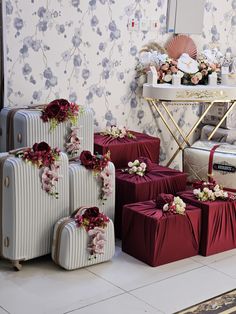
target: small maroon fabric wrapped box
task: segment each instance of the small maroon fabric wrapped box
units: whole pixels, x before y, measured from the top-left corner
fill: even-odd
[[[94,138],[94,153],[105,154],[109,149],[111,153],[111,160],[114,164],[117,169],[127,167],[128,162],[133,161],[141,156],[147,157],[154,162],[159,163],[160,145],[160,139],[156,137],[152,137],[146,134],[130,131],[136,138],[127,138],[129,137],[121,138],[113,138],[109,136],[105,135],[101,135],[100,133],[95,133]]]
[[[117,237],[121,238],[122,230],[122,210],[124,205],[131,203],[156,199],[157,196],[161,193],[168,193],[175,194],[186,189],[186,179],[187,177],[185,173],[169,168],[158,165],[154,163],[148,163],[148,170],[146,174],[142,177],[137,175],[132,175],[124,172],[120,169],[116,170],[116,195],[115,218],[115,229]]]
[[[193,190],[177,193],[185,202],[193,205],[198,207],[202,209],[202,229],[200,245],[200,255],[207,256],[218,253],[235,248],[236,248],[236,201],[211,201],[205,202],[199,201],[193,194]]]
[[[123,211],[122,250],[132,256],[152,266],[156,266],[165,264],[196,255],[199,253],[199,247],[201,228],[201,209],[200,209],[189,204],[186,208],[185,215],[163,213],[162,209],[157,209],[155,200],[125,205]]]

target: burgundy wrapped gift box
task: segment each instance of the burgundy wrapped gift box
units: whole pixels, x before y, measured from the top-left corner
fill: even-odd
[[[199,252],[199,247],[201,227],[201,209],[190,205],[187,206],[186,211],[186,215],[182,215],[165,213],[160,209],[156,209],[156,201],[147,201],[133,204],[125,205],[123,211],[122,250],[136,258],[152,266],[156,266],[179,260],[185,258],[197,255]]]
[[[136,132],[132,131],[131,133],[137,138],[127,138],[129,137],[121,138],[113,138],[109,136],[105,135],[101,135],[100,133],[95,133],[94,138],[94,153],[105,154],[109,149],[111,153],[111,160],[114,164],[117,169],[124,167],[127,167],[128,162],[136,159],[141,156],[147,157],[154,162],[159,163],[160,143],[160,139],[156,137],[152,137],[146,134]]]
[[[152,169],[148,172],[143,177],[136,175],[132,175],[125,173],[120,169],[116,170],[116,195],[115,218],[115,229],[117,237],[121,238],[122,228],[122,209],[125,204],[156,199],[157,196],[161,193],[168,193],[175,194],[186,189],[186,175],[182,172],[152,163]]]
[[[202,228],[200,246],[200,254],[207,256],[228,250],[232,249],[236,247],[236,201],[214,201],[204,202],[197,200],[192,191],[186,191],[177,194],[186,202],[202,209]]]

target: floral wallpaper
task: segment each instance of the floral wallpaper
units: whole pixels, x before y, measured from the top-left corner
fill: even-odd
[[[165,32],[167,4],[167,0],[66,0],[3,0],[4,12],[5,54],[5,106],[21,106],[48,102],[59,97],[66,98],[79,104],[91,106],[94,111],[94,122],[97,130],[103,129],[107,125],[113,124],[126,125],[131,129],[147,133],[161,138],[162,146],[160,159],[163,164],[170,157],[176,146],[160,120],[151,110],[141,96],[141,90],[135,79],[135,68],[139,51],[148,41],[155,41],[163,45],[169,37]],[[236,0],[219,0],[205,1],[204,29],[202,35],[193,36],[199,50],[206,46],[220,47],[222,51],[231,50],[236,54],[236,47],[232,46],[236,39]],[[178,119],[178,123],[187,131],[199,113],[199,106],[175,106],[171,107]],[[128,31],[127,24],[130,17],[138,20],[145,19],[157,21],[158,25],[157,30],[141,31]],[[173,166],[180,166],[181,161],[177,158]]]

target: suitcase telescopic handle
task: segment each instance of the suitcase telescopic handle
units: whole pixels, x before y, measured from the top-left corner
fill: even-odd
[[[83,212],[90,207],[87,206],[82,206],[80,207],[73,212],[70,217],[70,218],[74,218],[78,215],[83,213]]]

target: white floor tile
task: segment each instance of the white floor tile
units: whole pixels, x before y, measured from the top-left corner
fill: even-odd
[[[65,271],[54,265],[49,258],[43,258],[32,261],[25,264],[21,272],[15,272],[7,268],[8,265],[4,262],[0,262],[0,267],[3,266],[3,271],[0,272],[0,305],[8,310],[12,314],[43,314],[58,314],[84,306],[123,293],[123,291],[102,279],[84,269],[73,271]]]
[[[168,314],[172,313],[190,306],[232,289],[236,287],[236,280],[233,279],[206,266],[205,267],[191,271],[145,287],[130,292],[144,301]]]
[[[223,259],[210,264],[210,267],[215,269],[228,275],[236,279],[236,255]]]
[[[112,261],[105,264],[94,265],[94,266],[88,268],[88,270],[112,283],[121,288],[127,291],[167,278],[202,266],[202,265],[188,258],[180,261],[157,267],[152,267],[122,252],[120,248],[116,248],[116,254]]]
[[[8,314],[9,312],[5,310],[0,306],[0,314]]]
[[[98,313],[107,314],[141,314],[145,313],[146,314],[154,314],[163,313],[152,307],[132,296],[127,294],[123,294],[123,295],[115,297],[105,301],[74,311],[70,314],[100,314]]]
[[[192,257],[193,260],[204,265],[208,265],[217,261],[222,260],[231,256],[236,255],[236,249],[234,249],[220,253],[205,257],[200,255],[199,255]]]

